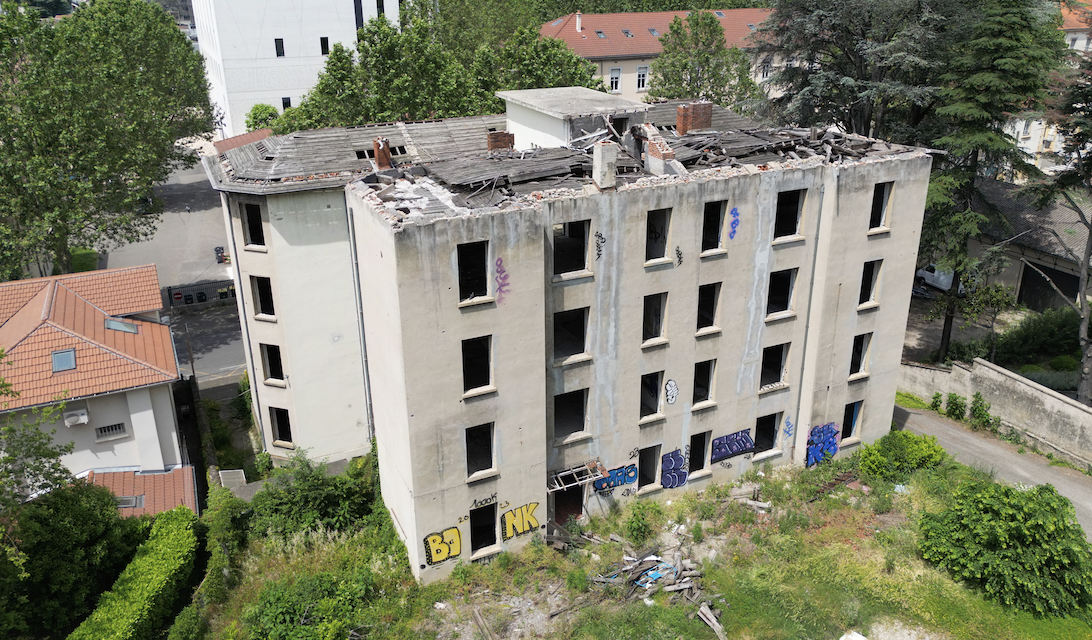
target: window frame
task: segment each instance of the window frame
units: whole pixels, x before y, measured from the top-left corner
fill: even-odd
[[[799,239],[802,235],[803,214],[808,188],[783,190],[777,194],[773,224],[773,243],[792,241]],[[782,197],[791,197],[791,194],[796,194],[795,221],[792,233],[784,233],[785,229],[783,215],[792,215],[786,212],[791,211],[789,205],[782,206]]]
[[[879,305],[880,281],[883,263],[883,258],[878,260],[866,261],[862,268],[862,279],[858,299],[858,309],[868,308]],[[871,274],[869,270],[871,264]]]
[[[495,423],[490,422],[465,428],[464,431],[465,459],[468,480],[473,480],[477,476],[481,476],[489,474],[497,470],[496,463],[495,430]],[[471,432],[475,430],[483,430],[487,433],[488,455],[489,462],[488,466],[472,469],[471,458]]]
[[[692,400],[692,408],[701,405],[715,404],[716,370],[716,357],[708,360],[695,363],[694,368],[694,376]],[[699,372],[706,376],[704,397],[699,398],[699,388],[698,384],[699,378]],[[708,370],[707,374],[701,371],[703,367]]]
[[[608,84],[610,93],[617,94],[622,92],[621,85],[622,67],[613,67],[609,69],[608,78],[610,79]]]
[[[700,285],[698,289],[697,325],[696,332],[700,334],[707,332],[712,332],[719,329],[719,301],[722,285],[721,281],[704,285]],[[712,290],[712,314],[710,324],[704,325],[701,324],[703,317],[702,311],[703,291],[708,291]]]
[[[325,36],[320,37],[320,55],[325,56],[329,55],[330,51],[329,38]]]
[[[554,395],[553,400],[553,440],[558,441],[564,441],[576,437],[588,434],[588,419],[587,408],[589,396],[589,388],[584,388]],[[563,432],[559,430],[559,401],[568,405],[569,400],[564,399],[579,396],[579,403],[580,411],[579,429],[566,430]]]
[[[459,243],[456,247],[456,279],[460,304],[466,304],[478,302],[488,302],[493,300],[490,290],[489,277],[490,251],[489,240],[482,240],[465,243]],[[480,246],[481,253],[480,274],[477,269],[477,265],[470,265],[471,261],[478,261],[478,255],[469,255],[472,250],[476,252]],[[471,286],[475,287],[473,291],[468,290]],[[479,283],[482,287],[473,286]]]
[[[640,406],[639,421],[652,421],[663,415],[663,408],[664,396],[663,392],[664,376],[665,371],[649,372],[642,375],[639,389],[640,395]],[[652,411],[646,413],[645,399],[646,381],[655,381],[655,406]]]
[[[700,256],[704,257],[721,252],[725,249],[724,237],[725,215],[727,208],[727,200],[705,202],[703,210],[702,231],[700,250]],[[715,242],[710,245],[709,238],[711,230],[715,230],[716,235]],[[715,224],[710,224],[710,218],[715,218]]]
[[[660,457],[661,444],[657,444],[642,448],[638,451],[638,471],[637,476],[638,492],[648,486],[659,487],[658,479],[660,474],[661,455]],[[652,471],[650,479],[646,481],[643,472],[646,468],[646,454],[650,454]]]
[[[276,320],[276,306],[273,294],[271,278],[263,276],[259,276],[251,275],[251,292],[255,310],[254,317],[259,319],[272,320]],[[262,301],[267,299],[262,293],[262,284],[267,284],[268,290],[268,303],[269,312],[266,311],[266,306]]]
[[[279,446],[292,445],[284,448],[294,448],[294,443],[289,409],[279,407],[269,406],[270,424],[272,438],[274,446]],[[282,424],[282,415],[284,419]],[[287,434],[287,438],[283,437]]]
[[[769,414],[756,418],[754,430],[754,454],[756,455],[771,451],[779,451],[778,442],[782,417],[782,411],[777,413]],[[765,419],[770,419],[772,438],[768,440],[764,437],[760,439],[759,426],[766,427],[759,424]],[[765,443],[768,442],[769,446],[765,448],[760,448],[760,443]]]
[[[861,411],[863,407],[863,399],[852,402],[846,404],[843,414],[843,421],[840,432],[842,441],[852,438],[859,438],[859,428]],[[846,418],[850,413],[851,406],[853,409],[852,421],[848,423],[849,429],[848,435],[846,430],[847,424]]]
[[[668,291],[644,296],[642,310],[642,345],[649,346],[660,343],[666,340],[666,332],[667,320],[666,316],[668,304]],[[657,322],[659,331],[652,333],[648,332],[650,320]]]
[[[262,360],[263,383],[275,386],[284,385],[287,381],[284,364],[283,355],[279,345],[275,345],[264,343],[259,343]],[[270,357],[274,349],[276,354],[275,360],[280,371],[280,377],[275,376],[272,364],[274,358]]]
[[[766,319],[774,319],[795,314],[794,308],[795,304],[795,285],[798,273],[797,267],[790,269],[785,269],[770,273],[767,295],[766,314]],[[771,310],[771,302],[774,296],[774,277],[778,277],[780,289],[780,280],[786,273],[788,278],[787,291],[785,297],[785,309]]]
[[[646,215],[645,265],[650,266],[669,263],[673,263],[673,259],[668,252],[671,236],[671,229],[672,207],[649,210]],[[658,232],[655,223],[661,220],[653,220],[653,216],[662,216],[663,224]],[[660,243],[662,238],[663,250],[658,256],[654,254]],[[654,240],[650,237],[651,233],[658,233],[661,237]]]
[[[492,334],[462,340],[462,350],[461,355],[463,386],[464,397],[467,395],[474,395],[475,393],[493,389],[493,381]],[[487,378],[484,384],[469,386],[471,382],[477,381],[475,380],[468,380],[467,370],[468,366],[468,358],[466,350],[469,343],[473,343],[485,340],[486,376]],[[478,356],[474,356],[472,359],[476,360]]]
[[[62,373],[75,370],[77,366],[76,359],[76,351],[74,347],[70,349],[59,350],[51,352],[51,357],[52,373]],[[58,366],[58,357],[66,357],[71,354],[71,366],[67,366],[67,362],[63,362]]]
[[[275,57],[280,58],[286,57],[284,43],[284,38],[274,38],[275,52]]]
[[[866,333],[855,335],[851,349],[849,378],[852,379],[868,376],[870,370],[871,344],[873,336],[873,332],[866,332]]]
[[[888,182],[878,183],[874,185],[872,202],[870,207],[869,228],[869,232],[878,232],[885,231],[890,229],[888,222],[894,182],[889,180]]]
[[[570,358],[579,357],[588,353],[588,324],[590,312],[590,307],[584,307],[576,309],[555,312],[553,319],[553,357],[555,361],[564,361]],[[559,353],[558,348],[558,334],[560,326],[567,326],[569,322],[561,322],[558,320],[566,320],[569,318],[575,318],[578,314],[581,318],[580,323],[581,331],[580,350],[569,353]]]
[[[787,369],[788,355],[791,343],[787,342],[776,345],[772,345],[764,348],[759,373],[759,393],[781,389],[788,386],[787,377]],[[773,353],[773,349],[780,349],[781,360],[779,378],[774,381],[763,383],[762,372],[767,369],[766,364],[767,353]]]
[[[636,72],[636,88],[638,92],[648,91],[648,85],[649,65],[642,65],[637,67]]]
[[[244,248],[259,247],[266,247],[265,234],[265,223],[261,205],[257,203],[249,202],[240,202],[240,214],[244,240]],[[253,208],[256,210],[256,225],[252,216],[255,212],[250,209]],[[260,237],[255,238],[255,230]]]

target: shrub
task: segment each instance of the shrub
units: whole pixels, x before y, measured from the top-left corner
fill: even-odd
[[[941,393],[937,392],[933,396],[930,403],[930,407],[933,411],[940,412],[942,407],[943,398]]]
[[[229,589],[234,585],[235,575],[242,552],[245,548],[247,539],[247,518],[249,514],[250,506],[247,502],[234,496],[227,488],[215,488],[209,491],[209,507],[204,516],[204,520],[208,527],[206,539],[206,549],[209,555],[206,576],[198,591],[210,603],[221,603],[226,601]]]
[[[692,534],[694,542],[699,544],[704,541],[704,534],[703,527],[701,522],[696,522],[693,526],[692,530]]]
[[[197,604],[190,604],[182,610],[176,618],[170,629],[167,640],[203,640],[209,629],[208,623],[204,618]]]
[[[258,475],[262,478],[269,477],[274,467],[271,455],[267,452],[259,452],[255,457],[255,469]]]
[[[197,538],[194,529],[197,517],[188,508],[180,506],[157,516],[149,538],[138,550],[135,557],[122,573],[110,591],[103,595],[96,610],[69,636],[69,640],[141,639],[153,637],[171,611],[191,573],[197,545]]]
[[[1080,364],[1079,360],[1070,355],[1061,355],[1052,359],[1049,364],[1051,369],[1058,371],[1077,371]]]
[[[637,501],[632,504],[629,517],[624,524],[624,531],[626,536],[634,545],[641,546],[655,535],[655,529],[663,515],[662,507],[657,502],[643,501]]]
[[[588,583],[587,576],[584,570],[579,568],[573,568],[566,576],[566,585],[570,591],[577,594],[586,592],[588,589]]]
[[[933,468],[941,463],[946,455],[934,436],[921,436],[905,431],[895,431],[889,433],[872,445],[865,445],[857,455],[858,459],[858,467],[862,474],[872,478],[894,482],[905,480],[915,470],[921,468]]]
[[[1031,373],[1037,373],[1045,371],[1042,367],[1037,365],[1032,364],[1028,364],[1020,367],[1017,372],[1021,375],[1025,375]]]
[[[953,393],[948,393],[947,398],[945,413],[948,417],[957,420],[962,420],[966,413],[966,398]]]
[[[986,594],[1004,604],[1042,615],[1064,615],[1087,610],[1092,604],[1092,551],[1076,518],[1072,504],[1050,485],[1042,485],[1023,491],[991,482],[969,481],[956,488],[953,506],[946,511],[921,516],[922,557],[947,570],[957,578],[984,590]]]
[[[1076,390],[1079,382],[1079,371],[1041,371],[1021,374],[1027,379],[1053,390],[1060,391],[1072,391]]]

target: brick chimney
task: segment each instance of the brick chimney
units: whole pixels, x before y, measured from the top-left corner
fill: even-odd
[[[391,158],[389,139],[380,137],[373,140],[374,159],[378,170],[393,169],[393,164]]]
[[[575,14],[576,23],[576,30],[579,34],[582,30],[581,21],[582,14],[578,10]]]
[[[487,134],[487,151],[506,150],[510,150],[514,148],[514,134],[502,131],[492,131]]]
[[[693,130],[711,129],[712,105],[710,102],[697,102],[677,106],[677,116],[676,131],[679,136],[684,135]]]

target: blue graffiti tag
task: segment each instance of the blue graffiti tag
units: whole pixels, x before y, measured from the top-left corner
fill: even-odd
[[[753,451],[755,446],[750,434],[749,428],[728,435],[717,438],[712,441],[711,455],[710,462],[713,463],[738,455],[748,453]]]
[[[688,473],[685,468],[686,461],[680,450],[677,449],[662,456],[662,464],[661,485],[665,488],[677,488],[685,485],[688,477]]]
[[[734,239],[736,235],[737,229],[740,224],[739,213],[737,208],[733,207],[730,213],[732,220],[730,224],[730,229],[729,238]]]
[[[605,492],[624,485],[636,482],[637,478],[637,465],[631,465],[619,467],[610,471],[608,476],[594,481],[593,485],[593,489],[598,492]]]
[[[807,443],[806,467],[812,467],[828,457],[832,457],[838,452],[840,431],[835,423],[831,422],[814,428],[810,432]]]
[[[794,432],[794,426],[789,417],[786,416],[785,421],[785,425],[783,430],[786,437],[791,437]]]

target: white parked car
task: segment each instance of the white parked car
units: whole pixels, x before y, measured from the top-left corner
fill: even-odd
[[[942,291],[946,291],[950,290],[954,276],[953,272],[949,271],[942,271],[937,268],[935,264],[930,264],[927,267],[917,270],[915,280],[919,284],[926,284]],[[961,283],[959,289],[959,295],[965,295],[965,286]]]

